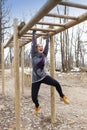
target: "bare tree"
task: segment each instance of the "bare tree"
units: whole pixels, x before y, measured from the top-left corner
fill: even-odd
[[[85,39],[83,39],[87,37],[86,36],[83,38],[81,37],[85,34],[83,33],[87,33],[85,23],[85,26],[83,23],[83,28],[81,25],[80,27],[82,28],[76,28],[75,29],[75,31],[73,27],[72,29],[72,33],[71,30],[65,30],[65,31],[60,33],[60,34],[57,35],[60,36],[59,41],[57,37],[56,42],[56,49],[57,47],[60,39],[61,51],[61,58],[62,66],[62,70],[65,72],[71,69],[72,67],[73,69],[73,65],[77,66],[75,67],[84,66],[85,64],[84,58],[87,53],[87,49],[86,48],[87,44],[87,40]],[[68,15],[69,11],[67,7],[65,5],[64,10],[64,15]],[[67,19],[62,20],[60,17],[59,22],[62,23],[66,23],[67,21]],[[60,13],[60,11],[57,5],[57,11],[59,15]],[[57,52],[58,52],[57,48],[56,51]],[[74,62],[75,60],[75,64],[72,63],[74,63]],[[77,33],[76,30],[76,29],[77,29]]]
[[[1,58],[1,53],[2,43],[4,43],[4,37],[5,39],[4,35],[7,33],[7,29],[11,27],[9,26],[8,25],[10,19],[8,15],[9,15],[9,9],[7,9],[5,8],[5,4],[6,0],[0,0],[0,70],[1,68],[1,61],[2,63]]]
[[[82,35],[84,35],[84,30],[83,32],[84,28],[82,29],[83,28],[80,29],[79,25],[76,33],[77,35],[76,34],[75,45],[75,55],[76,67],[83,66],[85,66],[84,59],[84,57],[86,53],[86,45],[87,41],[84,41],[84,39],[82,39]]]
[[[2,37],[2,25],[1,27],[2,19],[2,10],[1,5],[2,7],[1,2],[1,0],[0,1],[0,70],[1,68],[1,49]]]
[[[69,52],[69,34],[67,29],[66,31],[65,31],[61,33],[60,32],[60,36],[61,50],[61,57],[62,65],[62,69],[63,71],[67,71],[69,67],[69,59],[70,59],[69,55],[70,57]],[[64,9],[64,15],[68,15],[68,10],[69,12],[68,7],[65,6]],[[65,23],[67,22],[67,19],[62,20],[61,18],[59,22],[62,23],[62,22]],[[60,14],[58,6],[57,5],[57,10],[58,14]]]

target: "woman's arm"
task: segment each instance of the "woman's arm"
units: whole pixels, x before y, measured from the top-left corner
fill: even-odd
[[[31,53],[32,57],[34,57],[36,53],[36,49],[37,43],[35,33],[36,35],[36,31],[34,29],[32,36],[32,44]]]
[[[46,57],[48,53],[49,43],[49,34],[47,34],[46,37],[46,44],[44,50],[44,52],[43,52]]]

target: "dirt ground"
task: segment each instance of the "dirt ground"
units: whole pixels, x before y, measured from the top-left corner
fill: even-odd
[[[37,116],[33,114],[33,112],[34,104],[32,103],[31,96],[31,87],[26,87],[25,85],[25,92],[23,96],[21,93],[21,100],[20,98],[21,104],[21,130],[87,130],[87,73],[85,72],[76,72],[62,73],[58,72],[57,74],[56,72],[56,78],[59,82],[61,84],[64,94],[68,97],[70,101],[70,105],[67,105],[60,101],[59,96],[56,91],[56,123],[54,124],[51,123],[51,117],[50,92],[50,86],[44,85],[42,83],[41,88],[39,94],[39,99],[41,107],[42,108],[40,112]],[[14,99],[14,79],[9,70],[6,70],[5,73],[5,96],[2,95],[2,87],[1,82],[2,84],[1,74],[0,77],[0,130],[16,130],[15,125],[15,118]]]

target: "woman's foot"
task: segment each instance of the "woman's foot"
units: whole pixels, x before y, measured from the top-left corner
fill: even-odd
[[[66,104],[70,104],[70,102],[66,96],[64,96],[59,99],[64,102]]]
[[[39,110],[40,112],[41,106],[37,106],[39,107],[35,107],[34,110],[34,114],[38,114]]]

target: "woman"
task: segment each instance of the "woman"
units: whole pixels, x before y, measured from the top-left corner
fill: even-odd
[[[46,44],[44,49],[42,45],[43,44],[37,44],[36,38],[35,35],[36,31],[34,29],[33,33],[32,42],[32,66],[33,71],[32,69],[32,99],[35,105],[34,112],[36,114],[38,113],[41,107],[40,106],[38,100],[38,94],[40,87],[41,83],[48,84],[46,85],[51,85],[55,87],[60,96],[60,100],[67,104],[69,104],[69,100],[67,98],[63,93],[60,85],[57,80],[56,80],[47,74],[46,73],[44,69],[45,63],[45,57],[46,59],[48,52],[49,40],[49,36],[47,33],[46,38]]]

